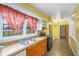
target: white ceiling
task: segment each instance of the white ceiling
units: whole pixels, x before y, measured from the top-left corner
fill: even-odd
[[[74,12],[75,8],[78,4],[76,3],[32,3],[32,5],[36,7],[38,9],[45,13],[45,14],[49,16],[53,15],[54,16],[58,13],[60,13],[62,17],[66,16],[65,17],[69,16]]]

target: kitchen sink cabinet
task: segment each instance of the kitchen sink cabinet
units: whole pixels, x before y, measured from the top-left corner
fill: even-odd
[[[27,56],[33,56],[38,54],[36,53],[37,49],[36,51],[37,45],[33,44],[35,45],[32,45],[28,47],[27,46],[26,53]]]
[[[45,54],[47,50],[47,40],[44,40],[40,42],[39,45],[38,49],[40,50],[41,54],[41,56],[45,55]]]
[[[26,55],[29,56],[44,56],[47,50],[47,39],[43,39],[45,40],[42,40],[39,42],[28,47],[27,47],[26,51]]]

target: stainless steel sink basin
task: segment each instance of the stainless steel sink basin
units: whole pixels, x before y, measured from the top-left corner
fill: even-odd
[[[21,41],[18,43],[24,44],[22,45],[27,45],[32,44],[36,42],[36,39],[34,38],[31,39],[26,41]]]

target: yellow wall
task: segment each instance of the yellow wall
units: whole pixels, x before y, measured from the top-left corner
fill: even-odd
[[[70,18],[66,18],[66,20],[62,19],[59,21],[60,25],[68,25],[70,21]]]
[[[60,37],[60,25],[68,25],[69,23],[69,19],[68,17],[65,21],[61,21],[65,19],[57,20],[54,19],[52,23],[53,24],[52,26],[52,30],[53,36],[52,34],[54,40],[55,39],[59,39]]]
[[[52,33],[53,39],[58,39],[59,37],[59,33],[60,29],[59,22],[57,21],[53,21],[52,29]]]

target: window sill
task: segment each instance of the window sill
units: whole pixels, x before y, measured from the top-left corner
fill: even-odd
[[[33,37],[39,35],[37,34],[34,33],[30,34],[24,35],[12,36],[8,37],[4,37],[0,40],[0,44],[7,42],[12,41],[22,40],[24,38]]]

